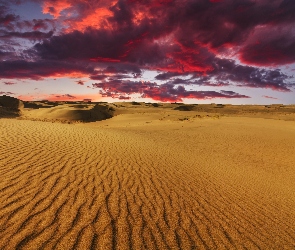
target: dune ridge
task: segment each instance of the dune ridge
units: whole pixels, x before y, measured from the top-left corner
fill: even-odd
[[[76,125],[0,118],[0,249],[185,249],[295,249],[295,214],[294,210],[295,200],[293,193],[295,176],[293,154],[295,147],[295,136],[294,123],[290,122],[239,117],[225,117],[221,119],[173,120],[157,119],[164,114],[155,114],[156,118],[148,123],[139,115],[134,121],[127,115],[121,114],[111,119],[96,123]]]
[[[30,120],[50,122],[74,123],[81,122],[90,122],[99,121],[111,118],[114,116],[114,108],[110,105],[104,104],[104,105],[96,103],[97,104],[61,104],[55,103],[53,106],[50,102],[42,103],[32,103],[25,103],[25,110],[22,112],[21,119]]]

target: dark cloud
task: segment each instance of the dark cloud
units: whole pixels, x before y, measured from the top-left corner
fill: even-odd
[[[59,0],[58,2],[49,0],[34,0],[43,6],[43,12],[54,15],[55,20],[45,19],[22,20],[10,11],[7,4],[0,7],[0,36],[2,40],[19,41],[24,38],[33,42],[32,48],[18,53],[0,48],[0,77],[40,79],[46,77],[75,73],[81,73],[93,80],[101,81],[93,86],[101,88],[103,95],[119,98],[132,94],[140,94],[144,97],[150,97],[156,100],[163,100],[177,101],[183,98],[245,98],[248,97],[231,91],[188,91],[182,86],[203,86],[221,89],[228,86],[237,86],[255,88],[266,88],[278,91],[290,92],[293,79],[281,70],[267,67],[295,63],[295,0],[241,0],[237,1],[229,0],[118,0],[110,5],[110,1]],[[139,81],[145,70],[159,71],[154,80],[165,81],[165,85]],[[19,55],[22,60],[16,60],[12,53]],[[58,31],[54,28],[60,24]],[[127,78],[138,79],[131,81]],[[67,25],[61,28],[61,24]]]
[[[182,47],[181,51],[175,52],[175,41],[182,46],[186,44],[198,44],[219,51],[223,51],[236,46],[236,51],[241,47],[241,58],[252,62],[256,62],[265,65],[269,65],[269,60],[264,61],[258,56],[243,58],[251,52],[259,51],[259,46],[257,49],[243,46],[249,36],[255,31],[257,27],[264,26],[271,31],[274,25],[293,26],[295,19],[294,14],[295,6],[294,1],[290,0],[277,1],[247,0],[234,1],[230,0],[216,1],[203,0],[167,1],[143,1],[121,0],[112,6],[105,6],[113,15],[105,19],[108,25],[101,29],[89,27],[84,30],[78,30],[52,37],[49,41],[38,44],[36,48],[43,59],[65,59],[69,58],[84,59],[90,59],[100,61],[127,61],[145,65],[149,64],[157,65],[172,57],[182,67],[197,71],[203,67],[202,63],[203,55],[196,57],[201,51],[197,51],[192,56]],[[72,13],[76,13],[75,17],[68,18],[67,23],[75,22],[91,13],[102,4],[99,0],[87,2],[80,0],[74,0],[67,9]],[[283,53],[294,47],[287,42],[295,41],[292,37],[286,38],[286,42],[277,47],[277,54]],[[272,56],[273,61],[277,64],[295,62],[293,57],[285,60]],[[47,24],[36,20],[35,28],[41,27],[46,28]],[[166,41],[157,41],[173,34],[174,38]],[[261,47],[268,42],[268,38],[264,37]],[[39,0],[40,4],[46,2],[48,6],[55,7],[48,5],[49,1]],[[67,4],[66,0],[60,2]],[[196,65],[196,60],[201,65]],[[142,17],[138,19],[140,13]]]
[[[265,95],[261,96],[268,99],[279,99],[277,98]]]
[[[180,37],[186,38],[188,33],[195,39],[214,48],[217,48],[223,45],[235,45],[244,41],[249,34],[259,25],[265,25],[271,28],[274,23],[286,24],[294,21],[295,17],[292,11],[295,7],[294,1],[290,0],[276,1],[265,1],[239,0],[241,1],[224,0],[217,4],[202,0],[196,1],[186,1],[185,7],[181,8],[179,20],[183,29],[180,29]]]
[[[212,91],[188,91],[182,86],[175,87],[175,85],[167,83],[166,84],[158,85],[156,83],[140,81],[127,81],[115,80],[117,81],[112,81],[97,83],[93,84],[93,87],[101,89],[100,93],[104,96],[109,97],[117,98],[122,95],[141,94],[141,97],[146,98],[150,98],[154,100],[166,102],[177,101],[182,101],[183,98],[203,99],[222,98],[249,98],[248,96],[242,95],[231,91],[227,91],[221,90],[220,92]]]
[[[275,32],[269,30],[266,32],[260,32],[263,34],[257,34],[255,37],[255,42],[250,43],[245,45],[240,51],[240,57],[241,61],[245,63],[250,64],[261,66],[272,66],[288,64],[295,62],[295,30],[285,29],[278,27]],[[263,38],[267,36],[267,39]]]
[[[212,81],[207,81],[205,77],[204,79],[201,79],[196,81],[192,81],[191,84],[196,85],[202,86],[215,87],[223,87],[233,85],[235,84],[230,84],[229,82],[217,81],[215,79],[211,82]]]
[[[132,98],[128,96],[119,96],[118,99],[121,100],[129,100]]]
[[[15,93],[9,92],[0,91],[0,95],[15,95]]]
[[[76,99],[76,97],[72,95],[68,94],[65,94],[61,95],[57,95],[54,97],[61,99]]]
[[[54,20],[48,19],[33,19],[32,24],[34,25],[32,25],[34,30],[38,30],[40,29],[47,30],[48,28],[52,28],[56,25],[55,24]]]
[[[4,82],[5,85],[15,85],[17,83],[13,82]]]
[[[98,83],[93,84],[93,87],[97,88],[101,88],[103,91],[108,92],[114,93],[129,94],[141,93],[144,90],[151,88],[155,88],[158,84],[144,81],[117,80],[114,80],[112,81],[106,81]]]
[[[136,65],[127,63],[117,63],[114,65],[110,65],[103,69],[95,71],[95,74],[91,75],[89,79],[96,80],[103,80],[108,78],[109,80],[112,79],[134,78],[142,77],[141,76],[142,72],[140,68]]]
[[[34,19],[32,20],[27,20],[17,21],[14,26],[15,29],[28,30],[35,30],[33,31],[40,30],[54,30],[56,27],[56,21],[52,19]]]
[[[47,39],[53,36],[53,31],[50,31],[46,33],[38,31],[26,32],[13,32],[1,31],[0,29],[0,38],[23,38],[31,40],[38,40]]]
[[[242,65],[236,64],[233,60],[223,59],[215,59],[214,64],[214,70],[208,75],[215,77],[216,81],[223,82],[230,81],[234,83],[238,86],[257,88],[268,88],[279,91],[289,92],[290,90],[288,81],[290,77],[280,71],[279,69],[275,70],[269,70],[258,68],[251,66]]]
[[[107,67],[103,70],[100,72],[105,73],[110,73],[115,74],[120,73],[127,74],[128,72],[127,70],[118,68],[113,66],[109,66]]]
[[[0,15],[0,25],[7,25],[11,23],[12,22],[17,20],[17,16],[11,14],[7,14],[7,15],[1,17]]]
[[[4,25],[5,26],[9,25],[10,23],[18,20],[19,18],[20,17],[14,14],[10,13],[9,14],[9,10],[7,6],[1,4],[4,4],[0,2],[0,27]]]
[[[261,36],[260,46],[248,44],[247,40],[257,27],[264,26],[266,30],[271,30],[275,23],[286,26],[286,34],[289,34],[295,19],[291,14],[290,9],[294,9],[295,4],[289,1],[284,1],[280,4],[276,1],[256,1],[246,0],[236,1],[226,0],[214,3],[207,0],[165,1],[117,1],[110,9],[114,16],[107,18],[112,29],[97,29],[89,27],[81,32],[77,30],[57,36],[36,45],[35,47],[39,55],[44,59],[86,59],[98,62],[132,62],[140,66],[172,72],[209,72],[213,70],[212,61],[215,57],[214,52],[225,52],[229,49],[235,48],[244,62],[263,65],[291,63],[295,61],[294,52],[294,37],[284,35],[280,38],[269,40],[267,36]],[[80,1],[74,1],[84,6],[77,10],[80,14],[90,10]],[[145,17],[140,20],[136,19],[137,13],[145,12]],[[159,74],[159,80],[164,80],[165,75]],[[170,39],[165,38],[173,35]]]
[[[70,58],[79,59],[91,59],[99,61],[107,61],[111,62],[115,60],[119,60],[120,57],[122,57],[125,51],[124,44],[128,39],[127,35],[122,34],[105,30],[95,30],[88,28],[85,32],[75,31],[64,35],[58,36],[54,36],[48,41],[43,41],[43,43],[36,44],[35,47],[40,55],[44,59],[66,59]]]
[[[13,13],[14,9],[14,5],[18,5],[27,1],[16,1],[13,0],[9,1],[4,1],[0,2],[0,46],[4,44],[11,47],[11,50],[18,53],[11,54],[11,56],[7,55],[3,58],[0,54],[0,59],[10,60],[14,60],[24,58],[23,52],[28,49],[30,45],[22,42],[20,39],[26,39],[34,43],[52,37],[55,27],[55,20],[45,19],[21,20],[20,16]],[[6,53],[12,51],[6,51]]]
[[[108,79],[109,81],[122,79],[131,78],[129,75],[121,74],[114,74],[116,75],[109,76]]]
[[[182,75],[182,74],[175,72],[164,72],[166,73],[161,73],[156,76],[155,79],[158,80],[163,80],[161,81],[165,80],[168,80],[176,76]]]
[[[96,75],[91,75],[90,78],[92,80],[103,80],[107,78],[108,76],[109,75],[102,74],[98,74]]]
[[[75,82],[79,85],[82,85],[82,87],[85,83],[85,81],[79,80]]]
[[[82,60],[87,59],[96,62],[104,62],[108,63],[119,62],[125,62],[138,64],[139,66],[154,65],[165,59],[165,50],[155,43],[147,41],[143,41],[143,33],[144,29],[140,27],[132,29],[111,31],[107,30],[96,30],[89,27],[84,32],[76,31],[58,36],[53,36],[50,40],[46,40],[41,43],[36,44],[35,48],[39,55],[44,59],[56,59],[61,60],[72,58]]]
[[[103,71],[102,69],[102,73],[111,73],[115,74],[119,73],[124,74],[137,74],[141,75],[142,71],[141,70],[137,64],[123,63],[116,63],[115,65],[111,65],[107,66]]]
[[[294,78],[287,75],[283,73],[279,69],[271,70],[244,65],[238,64],[233,60],[227,59],[213,58],[211,62],[212,71],[207,71],[205,75],[198,73],[182,73],[168,72],[157,75],[156,78],[158,80],[167,80],[171,84],[181,84],[205,86],[213,87],[236,86],[242,87],[261,88],[267,88],[278,91],[289,92],[291,91],[291,86],[295,85]],[[289,82],[293,79],[293,84]],[[186,78],[191,75],[190,79]],[[184,79],[178,77],[186,77]]]
[[[42,61],[30,62],[23,60],[19,60],[17,61],[4,61],[0,62],[0,77],[10,79],[30,79],[39,80],[43,78],[48,77],[63,75],[69,75],[77,73],[88,75],[93,73],[94,69],[92,67],[83,64],[59,61]]]
[[[179,86],[175,88],[173,84],[164,84],[154,88],[145,90],[142,96],[143,97],[153,98],[152,99],[166,102],[169,101],[169,102],[174,101],[179,101],[181,102],[183,98],[196,99],[203,99],[226,98],[249,98],[249,96],[239,94],[234,92],[224,91],[216,92],[218,91],[187,91],[183,86]]]
[[[0,62],[3,61],[8,61],[15,60],[19,59],[19,55],[17,55],[17,53],[10,47],[12,46],[6,46],[4,47],[0,46]],[[2,49],[4,50],[1,50]]]

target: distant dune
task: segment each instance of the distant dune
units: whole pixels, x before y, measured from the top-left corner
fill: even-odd
[[[49,101],[23,102],[15,98],[6,96],[0,96],[0,118],[17,117],[27,120],[32,120],[68,123],[87,122],[92,122],[105,120],[121,114],[127,115],[150,114],[157,114],[157,118],[164,120],[186,120],[205,117],[233,117],[231,116],[266,118],[290,121],[295,121],[295,105],[285,105],[281,104],[265,105],[249,105],[211,104],[200,104],[166,103],[149,103],[131,102],[111,103],[99,102],[93,103],[89,102],[53,102]]]
[[[295,157],[295,106],[272,105],[268,106],[202,105],[131,103],[73,103],[25,102],[15,120],[2,114],[0,124],[0,249],[124,249],[129,250],[136,249],[295,249]],[[2,103],[0,110],[10,112]]]
[[[4,95],[5,96],[0,96],[0,118],[3,117],[9,118],[14,117],[20,116],[22,111],[24,107],[24,105],[22,101],[16,98]]]

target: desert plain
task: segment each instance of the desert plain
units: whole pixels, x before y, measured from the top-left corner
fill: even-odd
[[[110,103],[54,102],[23,102],[16,107],[0,107],[0,249],[118,249],[122,250],[157,249],[295,249],[295,105],[223,105],[219,104],[195,105],[176,103],[144,103],[132,102]]]

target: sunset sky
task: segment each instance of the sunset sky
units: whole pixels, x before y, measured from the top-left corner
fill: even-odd
[[[25,100],[81,100],[88,98],[94,101],[132,101],[159,102],[210,103],[253,104],[268,104],[272,103],[295,104],[295,4],[295,0],[65,0],[0,0],[0,95],[9,95]]]

